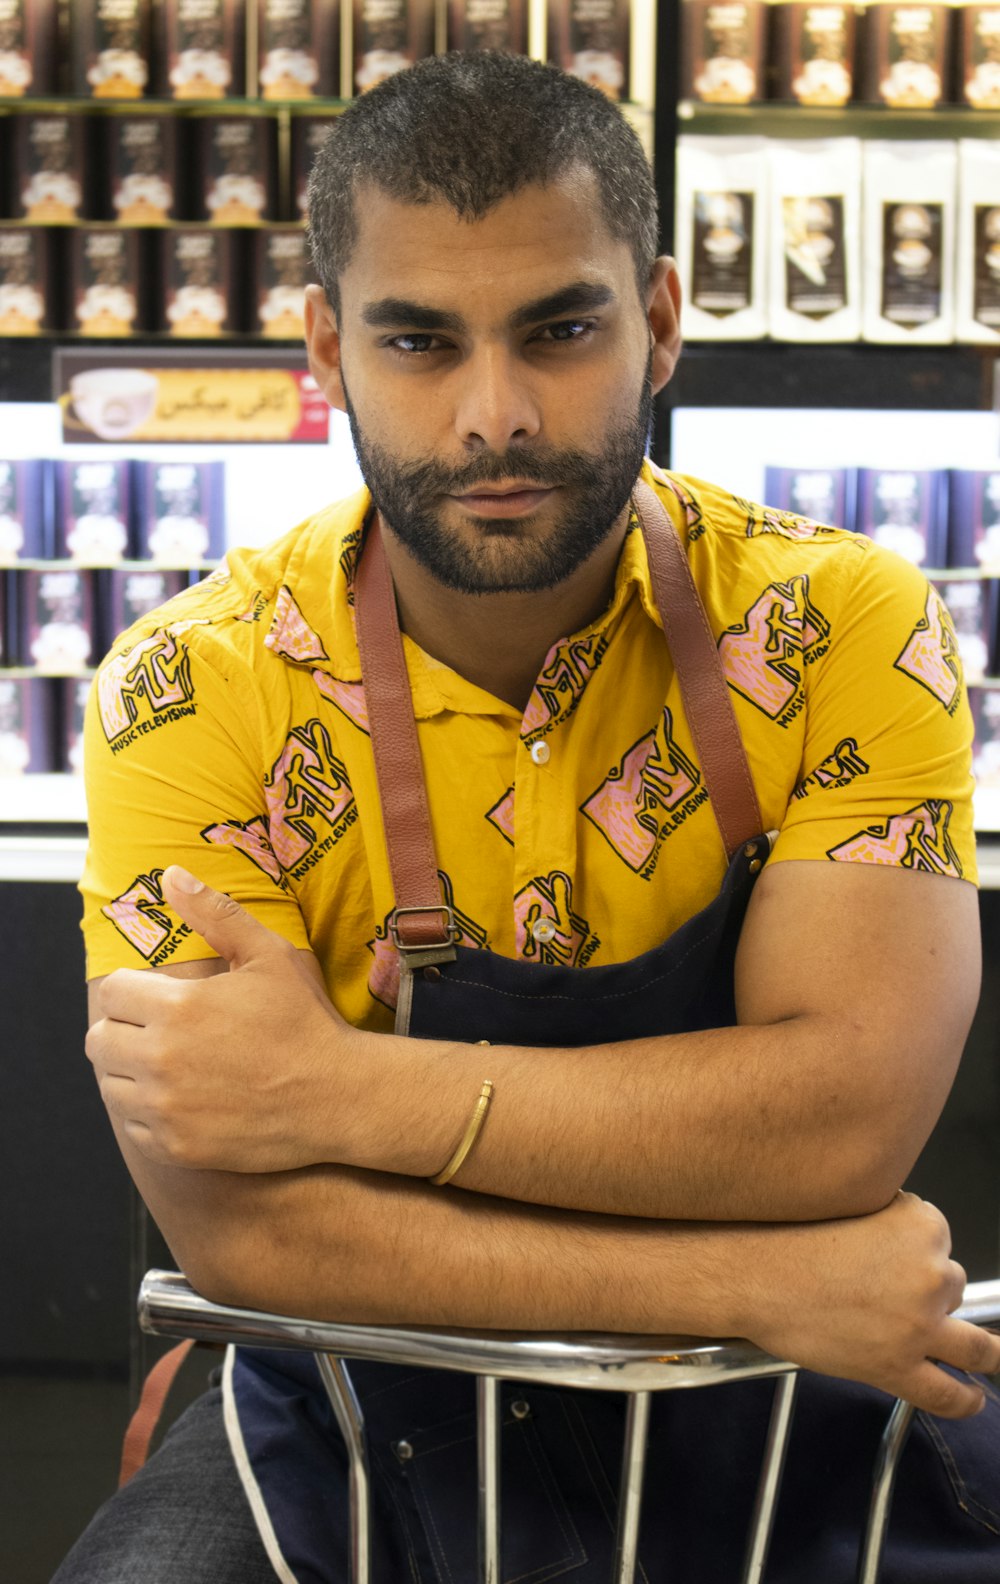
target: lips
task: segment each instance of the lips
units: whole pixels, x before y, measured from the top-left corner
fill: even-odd
[[[526,515],[537,509],[553,491],[551,487],[527,486],[523,485],[501,491],[488,490],[460,495],[454,498],[468,510],[480,517],[512,517]]]

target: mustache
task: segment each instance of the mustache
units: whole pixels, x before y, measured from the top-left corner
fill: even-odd
[[[434,462],[395,464],[401,480],[409,490],[419,494],[458,494],[471,490],[474,486],[488,484],[502,485],[513,480],[525,480],[546,487],[585,484],[594,469],[595,459],[590,453],[570,451],[525,453],[520,451],[508,456],[482,454],[460,469],[443,467]]]

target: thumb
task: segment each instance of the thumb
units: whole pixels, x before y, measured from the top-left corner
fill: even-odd
[[[280,938],[253,917],[236,901],[224,893],[212,889],[179,865],[173,864],[165,869],[161,878],[161,888],[164,898],[175,913],[233,968],[240,968],[257,959]]]

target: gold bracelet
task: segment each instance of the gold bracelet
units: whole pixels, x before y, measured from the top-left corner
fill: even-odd
[[[433,1185],[444,1186],[454,1177],[473,1147],[482,1128],[490,1102],[493,1090],[493,1082],[487,1078],[484,1082],[468,1126],[460,1143],[446,1165],[440,1173],[428,1179]]]

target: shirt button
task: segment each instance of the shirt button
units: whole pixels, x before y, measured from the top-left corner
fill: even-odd
[[[544,765],[549,761],[550,755],[550,749],[548,743],[542,739],[533,743],[529,751],[532,761],[537,765]]]
[[[531,932],[535,941],[543,944],[551,941],[557,934],[556,926],[550,919],[541,918],[532,925]]]

